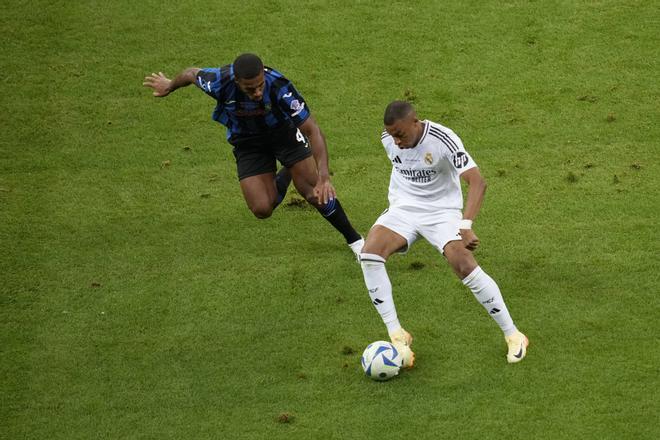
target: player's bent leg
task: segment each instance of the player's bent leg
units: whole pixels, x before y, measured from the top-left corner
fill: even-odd
[[[260,219],[264,219],[270,217],[276,204],[277,198],[277,189],[275,183],[275,174],[270,172],[247,177],[240,180],[240,185],[243,195],[248,207],[255,216]]]
[[[288,188],[292,178],[290,170],[286,167],[282,167],[277,173],[275,177],[275,182],[277,193],[276,200],[274,206],[274,208],[278,206],[283,200],[286,195]]]
[[[314,188],[317,182],[318,174],[315,159],[311,156],[296,162],[290,166],[293,182],[297,190],[311,205],[315,207],[332,226],[343,235],[347,243],[357,257],[362,248],[362,238],[352,226],[338,199],[333,199],[323,205],[314,194]]]
[[[360,261],[365,283],[370,297],[373,304],[380,315],[389,332],[393,332],[398,330],[402,327],[399,322],[392,294],[392,287],[385,266],[385,259],[377,254],[362,253]]]
[[[318,209],[320,204],[314,195],[313,190],[316,184],[318,177],[318,172],[314,158],[310,156],[295,163],[289,167],[294,185],[299,194],[303,196],[308,202]]]
[[[407,245],[406,238],[383,226],[375,225],[369,233],[360,257],[360,261],[366,286],[373,304],[380,315],[387,328],[391,341],[402,357],[404,367],[411,368],[414,364],[415,355],[410,348],[412,341],[412,336],[401,327],[393,300],[392,287],[385,266],[386,259],[393,253]]]
[[[443,250],[444,255],[452,269],[460,279],[463,279],[471,273],[478,265],[472,253],[466,248],[461,240],[454,240],[456,241],[451,241],[446,244]]]
[[[503,333],[508,347],[507,360],[510,363],[518,362],[525,357],[528,344],[528,338],[517,329],[511,317],[497,283],[478,265],[471,252],[466,249],[461,241],[454,241],[447,244],[444,249],[444,253],[453,269],[461,279],[464,285],[471,290],[474,296],[498,325]]]
[[[403,367],[410,368],[414,365],[415,356],[410,347],[412,340],[412,336],[402,328],[398,318],[392,292],[392,286],[385,267],[385,259],[379,255],[367,253],[363,252],[360,256],[360,261],[366,286],[371,300],[387,328],[392,343],[397,350],[401,354]]]
[[[407,246],[407,241],[403,236],[384,226],[378,224],[373,226],[369,232],[362,251],[364,253],[376,254],[386,260],[393,254]]]

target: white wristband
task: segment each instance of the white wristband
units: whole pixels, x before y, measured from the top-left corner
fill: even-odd
[[[467,219],[463,219],[459,221],[459,229],[465,230],[472,229],[472,220]]]

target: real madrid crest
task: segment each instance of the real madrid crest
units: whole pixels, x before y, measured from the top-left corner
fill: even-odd
[[[424,161],[429,165],[431,165],[433,162],[433,158],[431,153],[429,152],[428,154],[427,152],[424,158]]]

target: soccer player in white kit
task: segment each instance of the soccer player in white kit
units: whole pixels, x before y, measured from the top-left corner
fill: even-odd
[[[507,359],[509,363],[519,362],[525,357],[529,339],[516,328],[505,304],[498,285],[477,263],[472,253],[480,243],[472,228],[472,223],[479,212],[486,188],[486,184],[474,161],[465,149],[459,137],[450,129],[428,120],[420,121],[412,105],[403,101],[394,101],[387,106],[384,117],[385,131],[382,135],[382,143],[393,166],[389,186],[389,207],[376,221],[369,233],[360,256],[365,283],[372,301],[383,320],[393,343],[402,354],[404,367],[413,367],[414,355],[410,348],[413,337],[400,325],[393,300],[392,288],[385,266],[386,259],[395,252],[405,252],[419,236],[423,237],[443,254],[455,273],[470,290],[503,331],[508,348]],[[459,176],[468,184],[468,193],[463,214],[463,199]]]

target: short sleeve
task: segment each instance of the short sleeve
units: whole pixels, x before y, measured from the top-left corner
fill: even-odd
[[[278,91],[278,105],[281,111],[282,111],[294,122],[295,126],[300,126],[304,121],[308,119],[310,112],[303,98],[291,83],[289,82]]]
[[[203,91],[208,95],[212,97],[217,99],[219,95],[221,87],[221,74],[219,68],[205,68],[199,70],[196,76],[196,85]]]
[[[477,165],[465,148],[460,138],[452,131],[448,129],[442,131],[441,137],[443,142],[447,148],[446,153],[447,159],[458,173],[459,175],[468,170],[477,167]]]

